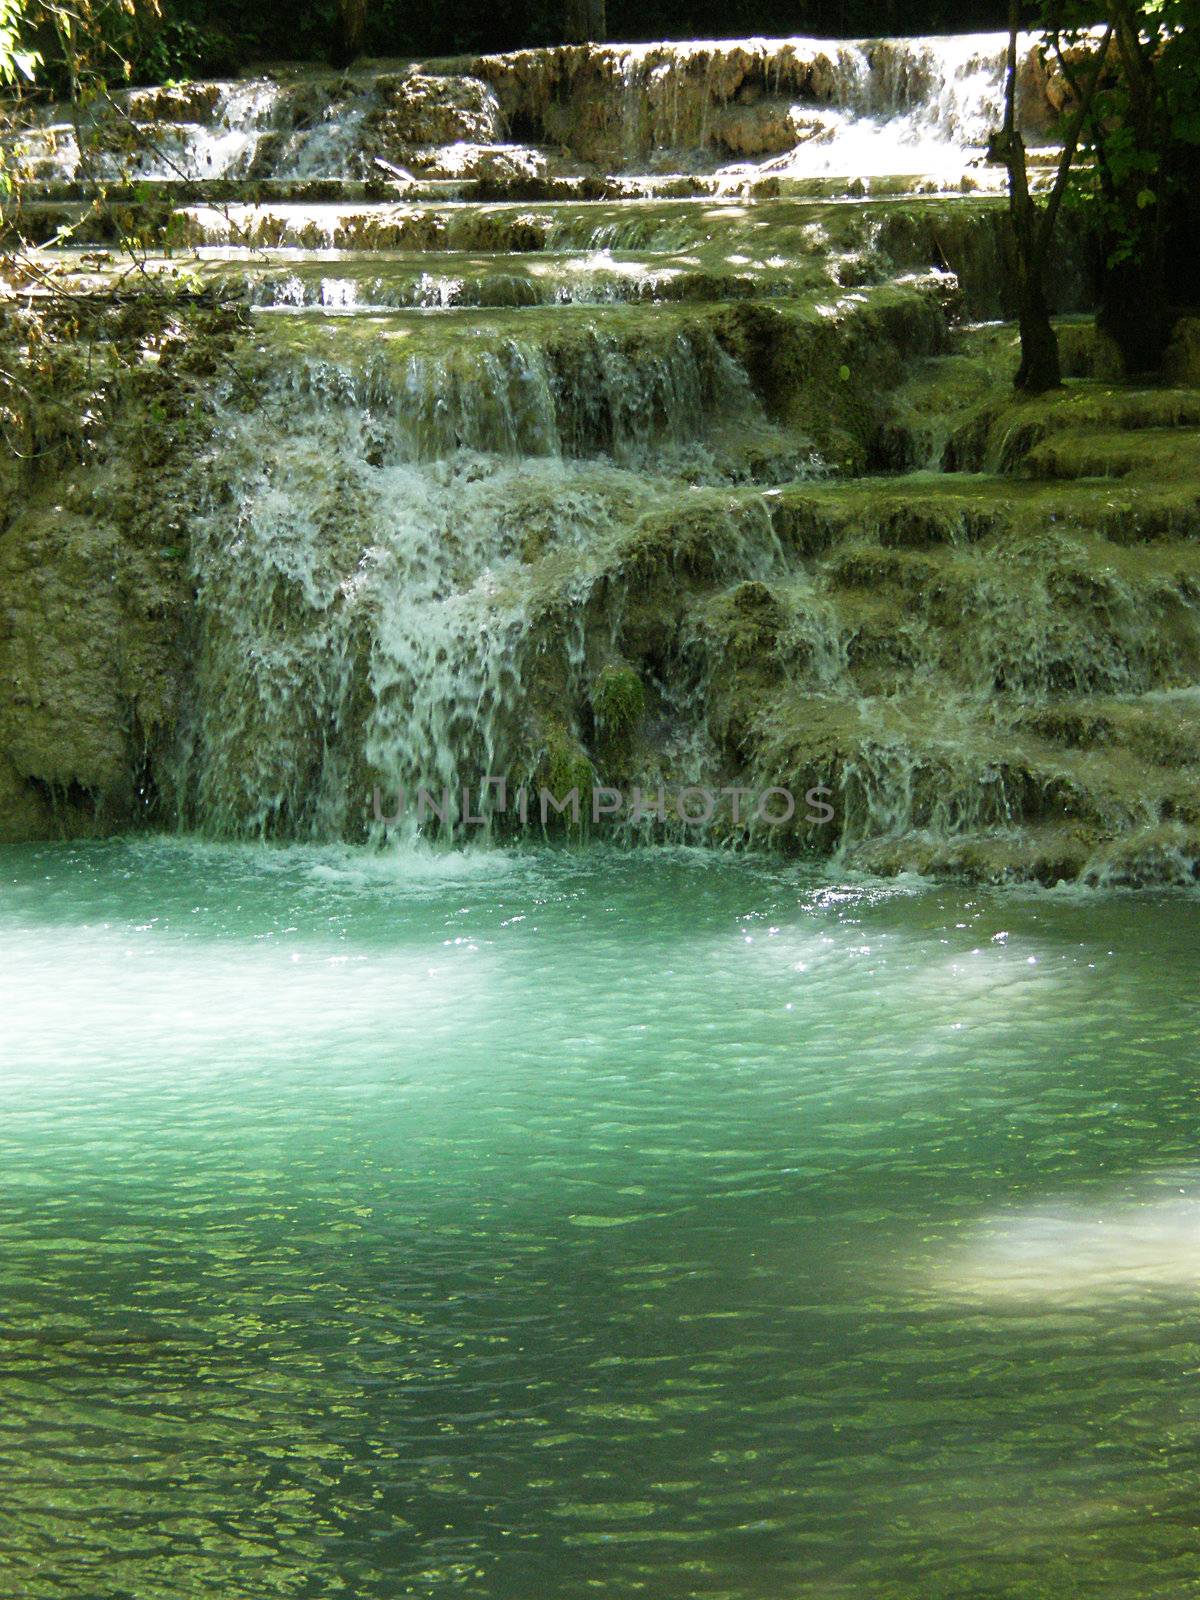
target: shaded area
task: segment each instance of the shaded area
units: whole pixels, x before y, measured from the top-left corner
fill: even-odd
[[[777,0],[706,0],[685,4],[680,0],[652,0],[646,5],[628,0],[607,0],[608,38],[629,41],[805,34],[832,37],[876,37],[888,34],[915,34],[1003,27],[1008,17],[1003,0],[809,0],[803,5]],[[501,0],[425,8],[386,0],[365,8],[361,48],[370,55],[439,55],[523,48],[563,42],[566,7],[555,0]],[[201,5],[192,0],[168,0],[166,17],[223,34],[233,57],[322,58],[333,46],[332,6],[286,0],[248,21],[245,10],[221,0]]]

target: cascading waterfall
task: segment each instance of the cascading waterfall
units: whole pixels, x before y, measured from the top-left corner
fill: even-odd
[[[1127,872],[1191,859],[1179,773],[1193,758],[1170,698],[1200,677],[1200,627],[1187,502],[1152,488],[1165,430],[1200,427],[1187,395],[1105,397],[1040,420],[1003,420],[1011,284],[1002,175],[984,152],[1002,110],[1004,37],[831,42],[803,39],[590,47],[125,92],[76,135],[54,108],[39,108],[5,145],[30,179],[23,226],[80,240],[57,254],[64,271],[104,281],[103,237],[78,188],[87,163],[128,188],[129,225],[161,230],[145,270],[245,309],[242,334],[213,377],[201,441],[180,465],[189,564],[186,655],[167,738],[137,757],[142,783],[182,825],[221,835],[357,839],[375,833],[370,797],[453,792],[493,774],[515,785],[822,787],[837,800],[834,833],[789,841],[891,870],[943,860],[986,875]],[[1018,111],[1031,147],[1049,137],[1067,89],[1024,41]],[[1051,267],[1051,292],[1063,313],[1088,306],[1088,241],[1067,226]],[[1116,769],[1110,728],[1126,726],[1168,760]],[[99,792],[83,756],[56,760],[53,783]],[[1085,375],[1094,356],[1078,337],[1067,355]],[[709,837],[746,837],[720,818]]]
[[[999,35],[969,35],[939,39],[832,43],[809,39],[729,41],[533,52],[455,64],[445,71],[386,68],[335,75],[309,71],[286,77],[125,91],[89,110],[81,125],[93,176],[179,182],[245,178],[282,182],[362,180],[386,172],[388,157],[429,178],[460,176],[490,151],[523,153],[525,176],[554,170],[547,144],[556,139],[585,159],[601,150],[610,171],[646,172],[648,156],[696,169],[700,152],[775,156],[798,172],[808,145],[826,147],[819,168],[851,177],[894,171],[921,174],[983,147],[1001,109],[1005,43]],[[81,155],[74,124],[44,106],[33,111],[21,133],[4,136],[29,171],[41,179],[72,179],[79,173]],[[507,127],[531,127],[545,143],[527,148],[508,142]],[[1047,111],[1025,96],[1029,125],[1045,126]],[[1031,78],[1039,76],[1032,37],[1021,45]],[[755,151],[749,125],[757,119],[767,142]]]
[[[292,319],[269,326],[263,404],[239,415],[235,395],[220,424],[210,469],[221,485],[200,516],[195,549],[202,645],[197,708],[178,787],[185,816],[221,831],[335,837],[361,826],[365,788],[461,795],[462,784],[518,770],[523,753],[522,693],[540,607],[529,561],[552,546],[562,560],[586,561],[672,486],[654,475],[673,465],[696,478],[725,476],[702,444],[709,417],[763,422],[747,378],[699,320],[624,344],[616,334],[583,322],[565,348],[508,337],[484,346],[467,324],[456,352],[442,322],[422,354],[410,353],[402,327],[376,317],[362,323],[348,352],[335,324],[296,334]]]

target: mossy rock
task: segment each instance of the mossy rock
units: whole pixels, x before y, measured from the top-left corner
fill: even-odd
[[[782,308],[758,303],[729,307],[716,334],[748,371],[770,415],[814,438],[826,460],[841,470],[857,474],[882,455],[889,433],[889,415],[884,396],[902,381],[906,362],[944,352],[947,346],[947,310],[939,278],[932,276],[838,296],[832,306],[823,299],[801,307]]]
[[[563,801],[574,790],[578,790],[580,798],[580,829],[590,814],[591,792],[595,779],[595,772],[591,760],[577,739],[562,724],[555,724],[547,731],[545,747],[537,775],[537,784],[545,788],[559,801]],[[547,825],[552,828],[563,828],[569,833],[577,831],[570,809],[560,815],[552,808],[547,815]],[[531,815],[535,808],[531,805]]]
[[[1094,886],[1139,888],[1164,885],[1190,886],[1200,878],[1200,830],[1177,822],[1167,822],[1119,838],[1097,853],[1081,875],[1085,881]]]
[[[1023,470],[1036,478],[1056,479],[1148,477],[1156,480],[1200,477],[1200,432],[1193,429],[1168,427],[1104,431],[1060,432],[1034,446],[1024,458]]]
[[[1151,388],[1090,380],[1070,380],[1061,388],[1039,397],[1025,397],[1006,389],[954,429],[946,461],[955,471],[1016,473],[1022,469],[1031,451],[1055,434],[1135,433],[1150,430],[1194,429],[1200,427],[1200,392],[1178,388]],[[1182,452],[1168,441],[1166,448],[1177,455]],[[1194,451],[1184,459],[1196,460]]]
[[[645,688],[639,674],[627,664],[609,664],[600,671],[592,687],[591,702],[598,730],[611,737],[625,738],[634,731],[644,715],[646,702]]]
[[[999,884],[1034,881],[1049,887],[1079,879],[1099,843],[1095,831],[1084,826],[1050,823],[1016,832],[1006,831],[963,835],[939,840],[924,836],[867,841],[853,848],[848,857],[858,869],[889,875],[908,872],[968,883]]]
[[[1164,361],[1164,373],[1170,383],[1182,386],[1200,387],[1200,317],[1183,317],[1177,322]]]
[[[722,649],[732,660],[742,664],[762,663],[776,653],[788,617],[778,598],[768,585],[758,580],[746,580],[715,599],[708,608],[708,619],[720,639]]]

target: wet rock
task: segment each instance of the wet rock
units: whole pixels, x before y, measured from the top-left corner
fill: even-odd
[[[383,155],[391,151],[401,154],[409,147],[447,146],[461,142],[479,145],[503,139],[503,126],[498,100],[483,82],[471,77],[443,77],[414,73],[393,77],[380,77],[375,85],[379,103],[367,118],[368,139]]]
[[[797,176],[806,142],[816,171],[847,119],[903,117],[964,149],[976,136],[997,60],[988,41],[824,45],[799,40],[571,48],[466,62],[280,74],[245,85],[147,92],[137,109],[220,166],[176,209],[167,179],[120,187],[121,224],[220,247],[226,259],[185,263],[194,291],[258,308],[224,343],[203,332],[198,305],[140,296],[79,342],[50,340],[34,409],[5,423],[23,458],[54,460],[52,471],[4,461],[0,529],[0,827],[10,836],[128,826],[156,813],[222,834],[288,838],[362,837],[361,798],[377,780],[502,769],[568,789],[603,779],[829,787],[837,806],[826,834],[797,827],[782,842],[876,871],[914,870],[987,880],[1184,881],[1200,816],[1194,684],[1200,676],[1200,394],[1106,383],[1104,343],[1080,322],[1064,329],[1065,390],[1032,402],[1013,395],[1014,329],[961,325],[1011,311],[1013,268],[994,172]],[[1068,224],[1053,267],[1056,304],[1085,309],[1087,241]],[[79,219],[86,190],[62,177],[24,212],[43,228]],[[1022,121],[1049,120],[1058,90],[1040,62],[1022,66]],[[121,370],[98,404],[88,368],[99,350]],[[49,130],[35,159],[62,173]],[[113,267],[92,263],[94,286],[111,288]]]
[[[712,138],[732,154],[748,156],[773,155],[793,149],[801,138],[801,128],[787,103],[757,101],[753,104],[738,103],[724,108],[713,117]]]

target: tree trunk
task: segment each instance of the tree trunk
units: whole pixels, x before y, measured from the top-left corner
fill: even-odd
[[[1096,319],[1098,329],[1113,339],[1121,352],[1126,376],[1131,378],[1161,371],[1173,320],[1169,299],[1164,261],[1156,240],[1149,240],[1144,253],[1140,250],[1134,258],[1108,264],[1104,271],[1101,289],[1101,305]]]
[[[1200,285],[1197,281],[1196,265],[1200,260],[1200,146],[1188,145],[1179,152],[1177,192],[1171,197],[1165,233],[1166,239],[1165,258],[1168,298],[1176,306],[1194,306],[1200,303]]]
[[[1016,388],[1029,393],[1043,393],[1062,384],[1058,344],[1045,291],[1046,253],[1042,247],[1044,237],[1048,244],[1048,230],[1029,189],[1025,144],[1016,122],[1016,85],[1018,66],[1019,11],[1018,0],[1010,0],[1010,35],[1006,81],[1006,103],[1002,147],[1009,178],[1009,207],[1016,258],[1021,359],[1014,381]]]
[[[1168,110],[1158,82],[1154,59],[1141,35],[1139,14],[1128,0],[1108,0],[1128,103],[1124,132],[1131,134],[1142,163],[1118,179],[1103,150],[1097,154],[1106,195],[1122,220],[1118,235],[1105,241],[1106,253],[1097,326],[1117,342],[1129,378],[1160,370],[1171,330],[1167,263],[1168,197],[1178,176]]]
[[[1014,386],[1025,393],[1040,394],[1059,387],[1062,381],[1058,339],[1053,326],[1041,276],[1022,283],[1020,293],[1019,322],[1021,341],[1021,359]]]
[[[1062,380],[1058,343],[1045,290],[1046,273],[1056,225],[1078,143],[1097,90],[1113,36],[1113,25],[1107,28],[1091,72],[1065,136],[1054,183],[1045,204],[1039,206],[1030,191],[1025,146],[1016,118],[1016,90],[1021,0],[1010,0],[1004,129],[997,142],[1003,153],[1009,176],[1009,205],[1017,269],[1021,359],[1014,386],[1028,393],[1042,393],[1059,386]]]
[[[332,55],[335,66],[349,66],[361,52],[365,28],[367,0],[338,0]]]
[[[606,0],[564,0],[563,13],[563,35],[566,43],[604,42],[606,36]]]

